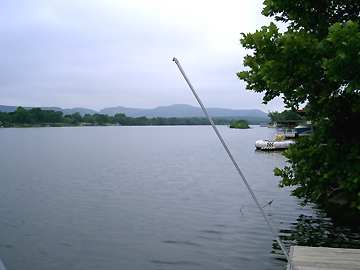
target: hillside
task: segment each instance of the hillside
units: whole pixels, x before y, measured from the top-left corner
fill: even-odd
[[[142,116],[153,117],[203,117],[204,115],[200,107],[193,106],[184,104],[173,104],[175,105],[163,106],[158,107],[151,109],[144,109],[121,107],[122,106],[106,108],[100,111],[100,113],[108,114],[113,115],[117,113],[124,113],[129,116],[136,117]],[[209,107],[208,110],[211,116],[216,117],[240,117],[247,116],[263,118],[267,118],[267,114],[261,110],[255,109],[237,109],[239,110],[220,108],[213,108]]]
[[[68,115],[71,114],[78,112],[81,114],[81,115],[99,113],[96,111],[91,109],[85,108],[68,108],[64,109],[59,107],[39,107],[43,110],[49,110],[58,111],[62,111],[64,115]],[[0,105],[0,112],[14,112],[18,106],[14,106]],[[32,107],[23,107],[26,109],[30,109],[34,107]]]
[[[151,118],[154,117],[161,117],[165,118],[174,117],[184,118],[189,117],[205,117],[200,107],[183,104],[173,104],[175,105],[161,106],[155,108],[147,109],[124,107],[121,106],[105,108],[99,111],[86,108],[69,108],[65,109],[57,107],[40,107],[44,110],[49,110],[62,111],[66,115],[78,112],[82,115],[99,113],[113,116],[118,113],[122,113],[130,117],[139,117],[143,116]],[[208,110],[211,116],[216,118],[235,119],[241,119],[246,120],[251,124],[256,124],[270,121],[266,113],[257,109],[239,109],[213,108],[209,107]],[[0,105],[0,112],[11,112],[15,111],[17,106],[8,106]],[[23,107],[29,109],[32,107]]]

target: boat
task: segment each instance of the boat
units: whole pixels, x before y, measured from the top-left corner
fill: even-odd
[[[295,129],[285,129],[284,132],[285,138],[295,138],[297,134]]]
[[[295,138],[299,137],[306,136],[310,135],[312,132],[312,126],[310,125],[299,125],[294,128],[290,129],[289,128],[285,129],[284,130],[284,134],[286,138]]]
[[[257,140],[255,143],[255,145],[256,149],[265,151],[266,150],[283,150],[287,149],[290,145],[295,143],[296,142],[292,140],[288,140],[284,139],[286,138],[285,134],[281,133],[279,134],[277,134],[273,140]]]
[[[306,136],[310,135],[312,132],[312,126],[310,125],[299,125],[294,128],[296,133],[297,137]]]
[[[295,143],[295,141],[291,140],[284,140],[280,141],[272,140],[257,140],[255,143],[255,145],[256,149],[265,151],[270,150],[284,150],[288,148],[291,145]]]

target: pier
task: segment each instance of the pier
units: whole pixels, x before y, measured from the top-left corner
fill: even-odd
[[[321,270],[325,269],[332,270],[360,270],[360,249],[329,248],[325,247],[318,247],[296,246],[292,246],[290,249],[290,257],[293,263],[293,269],[300,270]],[[288,270],[292,269],[288,265]]]

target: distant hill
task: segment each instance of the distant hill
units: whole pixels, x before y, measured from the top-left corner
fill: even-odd
[[[57,107],[40,107],[45,110],[50,110],[61,111],[65,114],[70,114],[78,112],[82,115],[98,113],[110,115],[112,116],[118,113],[123,113],[130,117],[139,117],[143,116],[148,117],[162,117],[166,118],[171,117],[205,117],[200,107],[183,104],[173,104],[175,105],[163,106],[150,109],[146,109],[123,107],[122,106],[105,108],[99,111],[99,112],[91,109],[83,108],[75,108],[65,109]],[[240,109],[208,108],[209,114],[214,117],[220,118],[239,119],[247,120],[250,124],[254,124],[268,122],[269,119],[266,113],[257,109]],[[0,112],[10,112],[15,111],[17,106],[8,106],[0,105]],[[30,109],[32,107],[25,107],[26,109]]]
[[[12,112],[16,110],[16,106],[12,106],[0,105],[0,112]]]
[[[131,108],[127,107],[117,106],[118,107],[113,107],[105,108],[99,111],[99,112],[103,114],[112,115],[112,116],[118,113],[122,113],[132,117],[136,116],[145,116],[143,113],[144,110],[148,110],[147,109]]]
[[[61,109],[61,110],[65,115],[70,114],[72,114],[78,112],[82,115],[88,114],[92,114],[99,113],[95,110],[93,110],[91,109],[78,107],[78,108]]]
[[[71,108],[65,109],[58,107],[39,107],[43,110],[49,110],[58,111],[62,111],[64,115],[71,114],[78,112],[79,112],[81,115],[99,113],[96,111],[91,109],[85,108]],[[0,105],[0,112],[11,112],[15,111],[18,106],[12,106]],[[23,107],[26,109],[30,109],[34,107],[32,107]]]
[[[205,117],[200,107],[193,106],[184,104],[173,104],[175,105],[163,106],[158,107],[151,109],[144,109],[121,107],[122,106],[102,109],[99,113],[114,115],[117,113],[123,113],[129,116],[134,117],[146,116],[147,117]],[[214,117],[244,117],[242,116],[250,117],[248,116],[254,117],[267,118],[267,114],[261,110],[255,109],[239,109],[239,110],[220,108],[208,108],[210,115]]]

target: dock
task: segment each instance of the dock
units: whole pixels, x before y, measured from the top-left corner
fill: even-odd
[[[329,248],[325,247],[318,247],[296,246],[292,246],[290,249],[290,254],[289,254],[293,264],[293,268],[291,269],[288,265],[288,270],[321,270],[325,269],[332,270],[360,270],[360,249]]]

